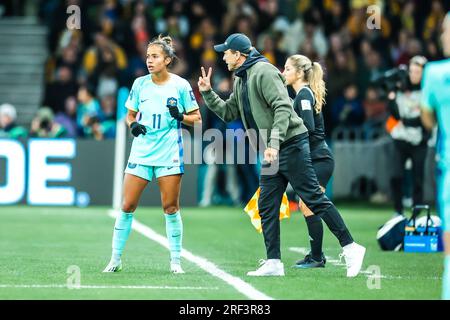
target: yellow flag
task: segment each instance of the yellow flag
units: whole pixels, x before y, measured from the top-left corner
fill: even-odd
[[[262,231],[261,218],[259,214],[258,204],[258,200],[260,193],[260,188],[258,188],[244,209],[244,210],[249,216],[253,225],[260,234]],[[284,193],[282,198],[282,202],[281,202],[279,219],[281,220],[290,217],[290,213],[289,202],[286,193]]]

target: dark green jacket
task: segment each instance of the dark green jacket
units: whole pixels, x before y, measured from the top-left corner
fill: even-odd
[[[248,99],[253,117],[262,139],[266,147],[279,149],[282,142],[286,141],[290,138],[303,133],[307,133],[307,129],[294,110],[286,88],[284,84],[284,78],[277,68],[268,62],[259,61],[246,70]],[[250,127],[245,117],[242,93],[242,78],[236,76],[233,86],[233,91],[228,99],[224,101],[212,90],[201,93],[206,105],[224,121],[229,122],[241,118],[246,130]],[[262,129],[268,133],[261,132]]]
[[[9,126],[11,127],[5,128],[5,130],[0,129],[0,137],[6,137],[12,139],[26,138],[28,135],[28,133],[26,129],[20,126],[13,125]]]

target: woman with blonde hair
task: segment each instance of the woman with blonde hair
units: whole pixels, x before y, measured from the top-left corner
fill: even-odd
[[[314,169],[319,183],[323,191],[332,175],[334,168],[334,160],[330,149],[325,140],[324,120],[323,119],[322,108],[325,102],[326,91],[322,68],[320,64],[316,62],[312,62],[309,58],[303,55],[296,54],[288,58],[285,64],[285,69],[283,73],[286,80],[286,84],[292,86],[296,93],[293,107],[296,112],[302,119],[309,132],[309,138],[311,158]],[[316,268],[325,266],[326,260],[322,251],[323,229],[321,218],[309,210],[307,206],[300,199],[300,207],[305,217],[310,238],[311,252],[304,259],[297,261],[295,266],[299,268]],[[330,228],[335,222],[332,217],[325,215],[321,217]],[[335,234],[340,241],[340,235]],[[344,224],[343,228],[347,229]]]

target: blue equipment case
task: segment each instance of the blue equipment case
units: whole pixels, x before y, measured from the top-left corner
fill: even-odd
[[[417,205],[413,207],[413,213],[411,218],[405,226],[404,249],[405,252],[421,252],[426,253],[439,252],[443,250],[442,231],[441,227],[437,227],[433,225],[429,225],[431,221],[430,208],[428,205]],[[420,214],[422,210],[427,210],[427,215],[426,226],[418,226],[416,229],[415,221],[416,217]]]

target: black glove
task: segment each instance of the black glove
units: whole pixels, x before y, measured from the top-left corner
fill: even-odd
[[[140,124],[139,123],[135,121],[136,122],[131,123],[130,128],[133,135],[133,136],[138,137],[140,134],[145,135],[147,132],[146,128],[144,125]]]
[[[176,106],[167,106],[169,109],[170,115],[175,119],[179,121],[183,121],[184,117],[184,114],[179,112],[178,107]]]
[[[177,106],[177,99],[173,97],[169,97],[167,100],[167,101],[166,105],[169,110],[171,116],[175,119],[179,121],[183,121],[184,117],[183,113],[180,113]]]

